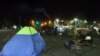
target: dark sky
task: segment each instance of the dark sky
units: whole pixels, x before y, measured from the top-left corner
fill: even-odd
[[[17,19],[19,16],[20,15],[25,18],[26,17],[32,17],[32,16],[34,17],[39,15],[39,17],[46,17],[50,18],[48,17],[53,18],[59,17],[62,18],[66,18],[70,17],[68,18],[73,17],[71,18],[77,17],[82,18],[80,17],[84,18],[88,18],[90,20],[100,18],[100,1],[92,0],[38,0],[28,1],[30,0],[25,1],[19,0],[21,1],[13,0],[0,0],[0,17],[2,18],[6,17],[13,18]]]
[[[66,0],[68,1],[58,0],[60,1],[49,1],[47,5],[48,10],[51,11],[51,14],[57,16],[66,17],[70,16],[71,17],[86,17],[90,19],[99,18],[100,18],[100,1],[92,0],[68,0],[70,1]]]

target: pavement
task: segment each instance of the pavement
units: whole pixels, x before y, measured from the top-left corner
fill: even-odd
[[[98,39],[97,38],[94,42],[94,45],[92,46],[82,46],[81,49],[69,49],[64,46],[64,42],[69,40],[71,38],[69,38],[65,36],[54,36],[48,35],[50,36],[43,36],[45,40],[47,45],[46,46],[44,52],[43,51],[42,56],[96,56],[94,55],[99,56],[100,56],[100,40]]]
[[[2,49],[5,44],[16,32],[15,30],[7,31],[8,30],[4,31],[0,31],[0,50],[2,50]]]
[[[46,43],[46,46],[41,55],[42,56],[100,56],[100,39],[95,39],[94,44],[97,46],[84,46],[80,48],[82,49],[69,49],[64,46],[64,42],[69,40],[70,38],[66,36],[62,36],[48,35],[42,35]],[[11,32],[0,32],[0,50],[1,50],[6,41],[10,39],[10,37],[14,35],[16,33],[14,32],[15,33]]]

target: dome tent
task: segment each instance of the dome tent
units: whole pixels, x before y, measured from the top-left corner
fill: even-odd
[[[26,26],[27,27],[24,27],[15,34],[5,45],[2,50],[0,54],[0,56],[38,56],[41,52],[45,46],[45,43],[43,39],[40,35],[34,28]]]

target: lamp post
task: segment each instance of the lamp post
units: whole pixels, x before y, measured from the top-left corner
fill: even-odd
[[[33,19],[31,22],[33,27],[34,26],[36,25],[34,24],[35,22]]]
[[[59,21],[58,17],[56,20],[55,18],[54,25],[55,26],[57,27],[59,24],[60,19]]]
[[[77,32],[76,27],[77,29],[77,24],[78,18],[74,18],[75,26],[74,24],[74,29],[75,39],[76,37]]]
[[[58,17],[56,20],[56,21],[58,25],[59,20]]]
[[[78,19],[76,18],[74,18],[75,26],[76,29]]]

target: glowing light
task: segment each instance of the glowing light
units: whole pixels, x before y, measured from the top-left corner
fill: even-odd
[[[52,23],[50,19],[48,23],[51,24]]]
[[[12,26],[14,27],[12,28],[17,29],[17,26],[15,25]]]
[[[73,21],[72,19],[70,22],[71,24],[75,22]]]
[[[74,21],[78,21],[78,19],[76,18],[74,18]]]
[[[84,23],[88,23],[87,20],[84,20]]]
[[[61,22],[64,22],[64,20],[61,20]]]
[[[34,22],[36,21],[32,20],[31,22],[34,27]]]
[[[47,22],[44,22],[44,25],[47,25]]]
[[[92,22],[95,24],[96,22],[97,21]]]
[[[44,25],[42,22],[40,26],[43,27]]]
[[[57,18],[56,21],[57,22],[61,21]]]
[[[39,21],[36,21],[36,25],[40,24],[39,23]]]

